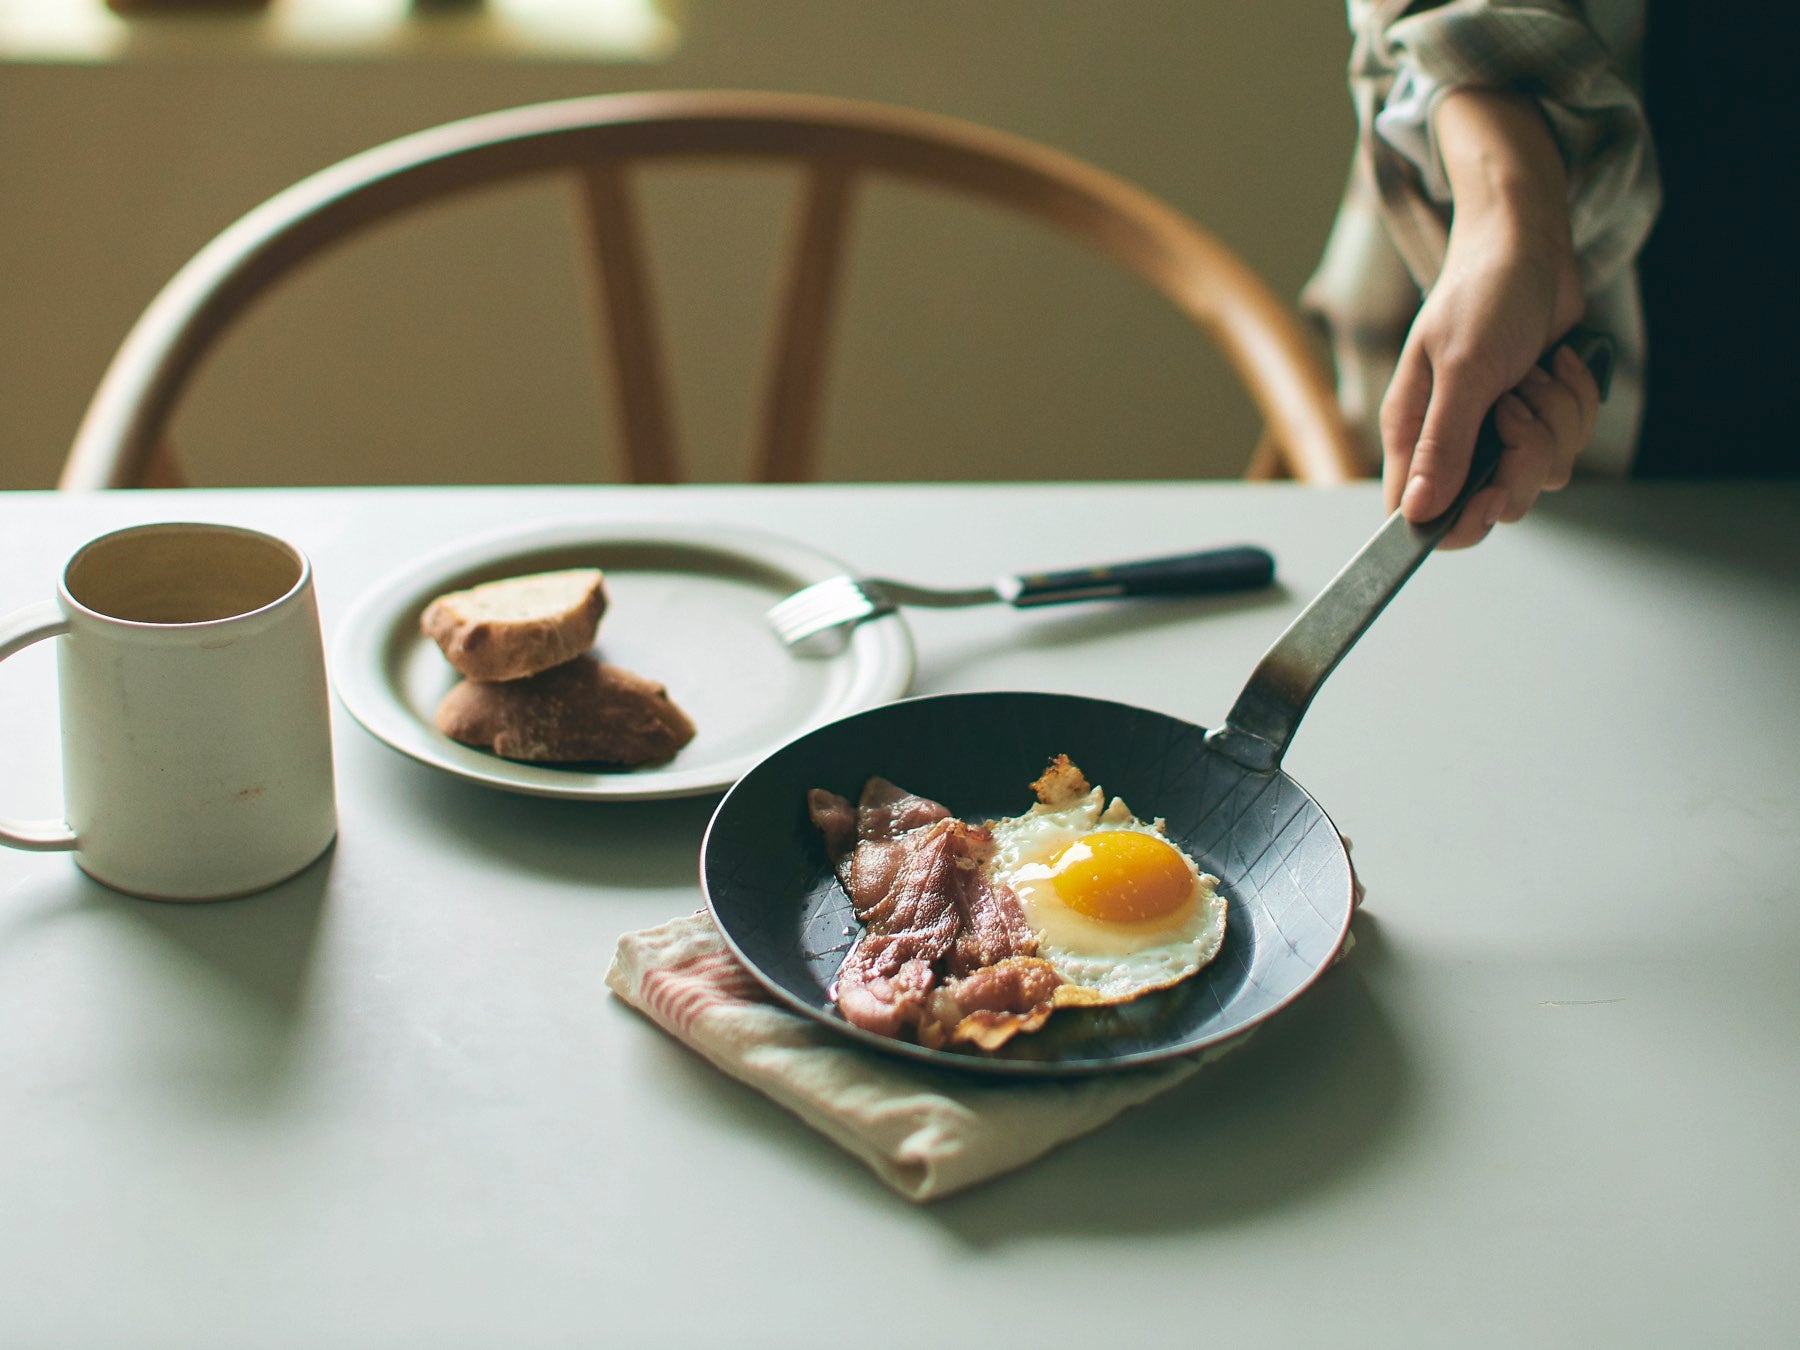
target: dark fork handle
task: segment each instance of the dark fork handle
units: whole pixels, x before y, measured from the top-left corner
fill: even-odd
[[[1018,592],[1006,597],[1013,606],[1024,607],[1098,598],[1136,595],[1225,593],[1266,587],[1273,581],[1275,561],[1266,550],[1249,546],[1236,546],[1180,555],[1063,571],[1022,575],[1011,579]]]

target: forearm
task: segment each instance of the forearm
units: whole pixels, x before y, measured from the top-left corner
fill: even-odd
[[[1558,367],[1555,380],[1533,370],[1540,355],[1583,314],[1584,300],[1571,239],[1566,176],[1556,141],[1534,101],[1512,93],[1471,88],[1449,91],[1437,101],[1432,126],[1452,202],[1445,258],[1411,330],[1383,406],[1382,425],[1388,494],[1413,521],[1428,520],[1446,508],[1465,478],[1480,425],[1491,410],[1505,451],[1493,484],[1475,495],[1446,544],[1472,543],[1497,521],[1523,517],[1541,490],[1561,486],[1589,429],[1598,396],[1587,373]]]
[[[1590,297],[1613,298],[1606,327],[1634,331],[1616,299],[1655,210],[1656,181],[1640,102],[1613,59],[1628,63],[1636,37],[1623,29],[1625,9],[1566,0],[1473,0],[1428,5],[1408,0],[1350,0],[1355,46],[1349,67],[1369,190],[1375,193],[1386,237],[1424,298],[1411,320],[1381,407],[1380,428],[1389,506],[1405,499],[1409,518],[1420,521],[1443,509],[1464,479],[1476,433],[1486,414],[1505,415],[1507,455],[1487,501],[1471,502],[1461,543],[1471,542],[1482,520],[1515,519],[1542,488],[1557,486],[1588,436],[1597,395],[1590,378],[1558,379],[1561,395],[1525,385],[1544,348],[1590,311]],[[1351,300],[1385,299],[1366,282],[1377,270],[1339,269],[1351,282]],[[1340,300],[1337,305],[1366,332],[1368,319]],[[1633,422],[1628,413],[1613,443],[1622,447]]]
[[[1483,246],[1496,244],[1533,253],[1561,270],[1574,271],[1574,251],[1569,210],[1567,174],[1559,149],[1535,100],[1520,93],[1463,87],[1444,94],[1433,114],[1433,130],[1452,196],[1451,248],[1477,234]]]
[[[1436,114],[1468,91],[1512,91],[1535,106],[1554,144],[1538,143],[1539,152],[1559,149],[1566,182],[1563,208],[1570,217],[1579,273],[1590,294],[1611,287],[1628,269],[1652,222],[1658,197],[1655,168],[1640,101],[1627,77],[1638,49],[1637,6],[1572,0],[1462,0],[1426,5],[1404,0],[1353,0],[1351,13],[1356,39],[1350,71],[1364,144],[1382,187],[1382,216],[1415,281],[1429,287],[1442,262],[1451,198],[1436,134]]]

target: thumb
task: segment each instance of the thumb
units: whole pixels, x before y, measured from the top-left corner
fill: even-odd
[[[1451,370],[1438,369],[1399,506],[1408,520],[1418,523],[1430,520],[1446,511],[1467,479],[1480,426],[1500,392]]]
[[[1429,360],[1410,343],[1402,352],[1382,402],[1379,414],[1383,457],[1384,510],[1391,512],[1397,507],[1408,480],[1432,390],[1432,372]]]

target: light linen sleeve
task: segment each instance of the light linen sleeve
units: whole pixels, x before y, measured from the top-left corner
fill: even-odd
[[[1512,90],[1536,97],[1568,168],[1573,239],[1585,287],[1591,294],[1605,289],[1627,273],[1660,207],[1660,188],[1649,130],[1634,82],[1643,15],[1642,0],[1512,0],[1458,0],[1424,5],[1396,0],[1349,0],[1356,46],[1351,75],[1364,121],[1365,146],[1386,199],[1404,184],[1445,223],[1451,198],[1432,128],[1432,113],[1444,95],[1460,86]],[[1421,284],[1429,284],[1441,255],[1441,230],[1420,232],[1416,226],[1397,240]]]
[[[1577,463],[1582,476],[1616,476],[1627,471],[1636,450],[1642,412],[1645,335],[1634,262],[1660,208],[1660,188],[1649,130],[1636,89],[1636,63],[1642,36],[1643,0],[1446,0],[1346,0],[1353,43],[1348,75],[1359,126],[1358,153],[1324,257],[1301,296],[1304,309],[1320,321],[1332,344],[1341,404],[1373,456],[1379,454],[1379,406],[1420,300],[1441,270],[1451,214],[1448,188],[1431,130],[1431,111],[1449,89],[1461,86],[1514,89],[1536,96],[1568,166],[1572,230],[1587,300],[1584,321],[1614,335],[1616,351],[1611,395],[1600,410],[1590,445]]]

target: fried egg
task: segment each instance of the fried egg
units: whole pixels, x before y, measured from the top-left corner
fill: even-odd
[[[1119,797],[1107,802],[1102,786],[1090,786],[1075,766],[1061,756],[1035,785],[1041,800],[1021,815],[988,822],[995,846],[983,866],[990,880],[1012,889],[1038,939],[1037,957],[1049,963],[1066,983],[1054,992],[1057,1006],[1094,1006],[1120,1004],[1187,979],[1218,955],[1224,939],[1227,901],[1217,893],[1218,878],[1201,871],[1196,862],[1167,837],[1162,819],[1140,820]]]

